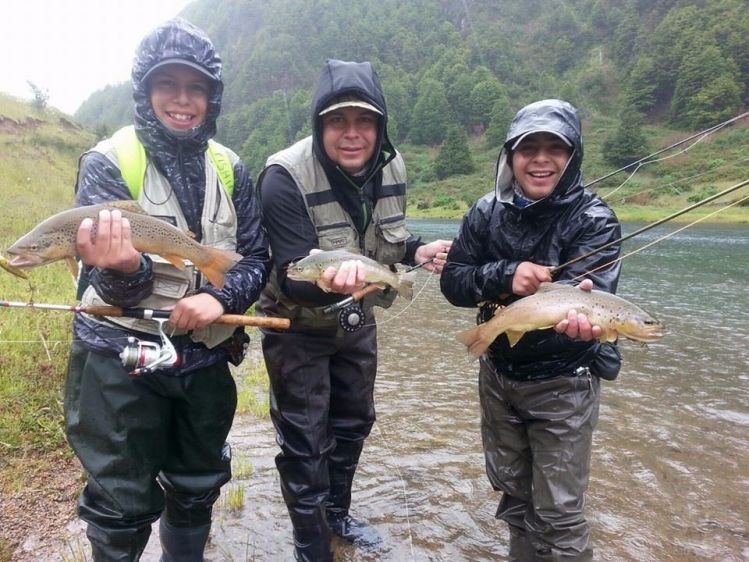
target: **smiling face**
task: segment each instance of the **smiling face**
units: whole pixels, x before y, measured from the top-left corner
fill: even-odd
[[[348,174],[355,175],[363,170],[373,155],[375,150],[378,130],[378,117],[374,112],[358,107],[342,107],[321,116],[323,146],[327,156]]]
[[[205,121],[211,84],[208,78],[196,70],[182,64],[170,64],[155,70],[148,80],[151,104],[155,115],[164,126],[171,130],[179,132],[188,131],[200,125]]]
[[[550,133],[540,132],[527,136],[512,152],[512,167],[513,173],[525,196],[532,200],[538,200],[550,195],[559,181],[571,154],[571,148],[559,137]]]

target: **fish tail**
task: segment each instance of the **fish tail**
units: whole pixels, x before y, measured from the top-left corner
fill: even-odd
[[[485,330],[481,330],[483,326],[477,326],[458,335],[458,338],[460,342],[464,344],[473,358],[478,359],[487,350],[493,339],[487,339],[485,335]]]
[[[408,300],[412,300],[413,296],[413,286],[416,276],[416,272],[408,272],[403,274],[399,278],[399,284],[397,288],[398,294]]]
[[[211,247],[205,247],[207,255],[207,259],[200,264],[195,264],[203,275],[209,280],[211,284],[220,289],[224,286],[225,275],[236,263],[242,259],[241,255],[235,252]]]

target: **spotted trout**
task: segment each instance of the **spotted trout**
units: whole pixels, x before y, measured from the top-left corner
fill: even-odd
[[[98,222],[99,211],[103,209],[118,210],[130,221],[133,246],[139,251],[159,255],[179,269],[185,269],[184,259],[190,260],[215,287],[223,287],[225,274],[243,257],[238,253],[206,246],[197,242],[185,232],[165,221],[148,215],[136,201],[114,201],[96,205],[78,207],[61,212],[44,220],[15,242],[6,252],[12,258],[8,264],[16,268],[32,268],[64,259],[73,275],[77,275],[78,266],[75,260],[77,231],[85,217],[94,220],[94,233]]]
[[[459,335],[459,340],[467,347],[470,354],[477,358],[481,356],[495,339],[502,334],[506,334],[510,346],[514,347],[526,332],[551,328],[566,317],[571,308],[586,315],[591,324],[600,326],[602,330],[599,341],[615,341],[619,335],[638,342],[655,342],[663,336],[665,326],[641,308],[618,296],[598,290],[584,291],[576,287],[559,283],[542,283],[535,294],[521,299],[506,307],[498,309],[491,320]]]
[[[329,251],[317,251],[302,259],[289,265],[287,271],[287,277],[293,280],[315,282],[321,278],[323,272],[330,267],[338,269],[344,261],[357,260],[363,264],[365,275],[364,282],[384,288],[389,285],[401,296],[409,300],[414,296],[412,287],[415,277],[415,272],[402,273],[392,272],[390,268],[370,258],[344,250],[331,250]]]

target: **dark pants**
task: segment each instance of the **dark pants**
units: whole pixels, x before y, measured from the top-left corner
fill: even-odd
[[[561,376],[537,381],[518,381],[499,374],[482,357],[479,381],[482,421],[482,437],[488,477],[494,488],[504,493],[496,515],[510,525],[510,559],[520,562],[587,561],[592,559],[589,526],[584,516],[584,493],[589,481],[592,436],[598,417],[600,384],[597,377],[587,373],[576,376]]]
[[[328,560],[330,556],[327,517],[346,515],[350,505],[352,483],[365,438],[369,435],[375,419],[373,395],[376,371],[376,327],[368,326],[354,333],[336,332],[322,334],[265,332],[263,336],[263,350],[271,384],[271,416],[282,452],[276,457],[282,492],[292,521],[297,555],[309,560]]]
[[[175,528],[201,527],[210,523],[213,504],[219,495],[220,487],[231,478],[230,451],[225,441],[231,426],[236,405],[236,387],[227,364],[222,363],[178,377],[152,373],[135,379],[129,377],[117,358],[91,352],[74,342],[71,352],[65,395],[66,432],[68,440],[87,473],[87,483],[79,501],[79,515],[87,523],[95,560],[138,560],[148,540],[151,524],[164,513],[165,520]]]

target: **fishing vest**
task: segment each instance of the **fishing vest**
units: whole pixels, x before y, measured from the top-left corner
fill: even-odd
[[[316,229],[319,248],[323,250],[344,249],[362,254],[387,266],[398,263],[405,257],[406,241],[410,235],[405,224],[406,192],[406,168],[400,153],[382,169],[382,183],[369,225],[365,231],[362,240],[350,216],[336,199],[324,169],[313,153],[311,136],[267,158],[266,166],[279,165],[287,171],[301,192],[308,215]],[[298,325],[328,326],[337,324],[338,313],[323,314],[322,307],[303,307],[290,300],[279,288],[275,267],[258,303],[260,311],[296,320]],[[394,290],[365,297],[363,303],[364,309],[368,311],[375,305],[388,308],[396,297]]]
[[[158,217],[168,217],[173,224],[184,231],[189,231],[185,217],[169,182],[146,157],[145,150],[135,134],[134,127],[130,126],[120,130],[111,137],[100,142],[91,150],[103,154],[121,171],[131,193],[146,213]],[[232,251],[236,250],[237,216],[231,197],[234,182],[233,167],[239,159],[235,153],[212,140],[205,156],[205,193],[201,219],[202,244]],[[202,277],[192,263],[185,259],[185,269],[179,270],[158,255],[148,254],[153,263],[154,283],[152,294],[137,304],[138,308],[161,309],[175,304],[177,300],[204,284]],[[232,335],[236,327],[213,324],[191,332],[190,336],[193,341],[203,343],[211,349]],[[158,325],[152,320],[112,317],[106,320],[128,329],[158,335]],[[84,305],[106,304],[90,285],[83,294],[81,301]],[[224,181],[226,166],[231,166],[231,185],[227,186]],[[182,335],[186,331],[176,330],[171,335]],[[214,158],[218,154],[223,164],[217,164]]]

